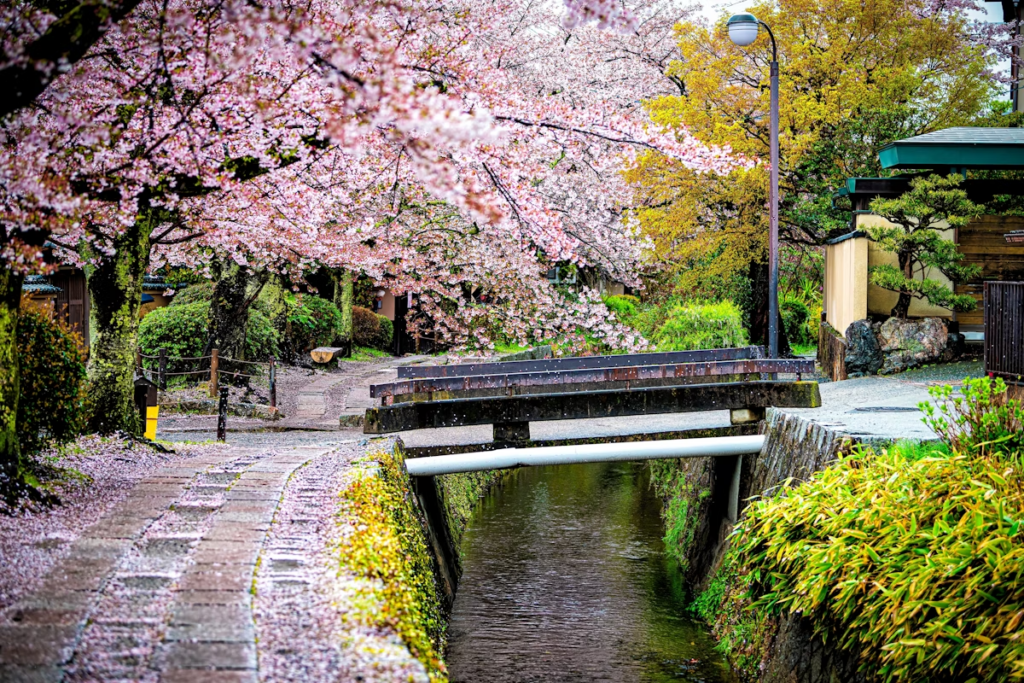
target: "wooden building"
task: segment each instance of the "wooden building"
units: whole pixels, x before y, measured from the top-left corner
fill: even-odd
[[[1024,129],[996,128],[952,128],[891,143],[881,150],[879,156],[883,168],[913,172],[913,174],[886,178],[852,178],[836,194],[836,198],[848,198],[852,204],[851,232],[826,245],[826,268],[823,314],[827,322],[842,335],[852,321],[874,316],[887,316],[898,295],[868,283],[869,267],[895,261],[895,255],[882,251],[866,235],[864,227],[886,223],[884,219],[872,213],[868,205],[876,197],[897,197],[907,191],[913,175],[924,173],[965,173],[972,169],[1001,170],[1024,169]],[[981,274],[975,280],[955,284],[955,292],[971,294],[979,301],[978,309],[969,313],[957,313],[914,298],[909,313],[911,317],[939,317],[951,320],[970,338],[981,339],[983,331],[983,295],[985,282],[1024,280],[1024,243],[1012,241],[1012,234],[1024,229],[1024,217],[991,215],[979,217],[964,228],[947,230],[944,236],[957,244],[966,262],[980,266]],[[1024,180],[966,179],[962,185],[971,201],[986,203],[1000,195],[1024,195]],[[926,271],[926,277],[950,284],[943,274]]]

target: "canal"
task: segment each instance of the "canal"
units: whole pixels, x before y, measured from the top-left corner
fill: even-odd
[[[524,468],[481,503],[463,541],[464,572],[453,608],[447,661],[453,683],[563,683],[602,681],[657,683],[678,681],[729,682],[734,680],[707,633],[689,618],[679,567],[664,552],[660,502],[649,487],[646,467],[636,463],[599,464]]]

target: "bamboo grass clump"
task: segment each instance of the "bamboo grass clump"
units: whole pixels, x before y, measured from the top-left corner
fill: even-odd
[[[862,448],[779,496],[753,503],[734,541],[738,560],[748,577],[753,609],[763,616],[798,612],[809,618],[823,639],[857,655],[861,670],[871,679],[886,681],[1003,681],[1024,679],[1024,492],[1022,485],[1023,409],[1018,401],[1007,401],[1001,380],[965,380],[962,398],[954,398],[949,388],[937,388],[932,395],[943,403],[926,411],[926,420],[943,439],[943,444],[898,445],[880,452]]]

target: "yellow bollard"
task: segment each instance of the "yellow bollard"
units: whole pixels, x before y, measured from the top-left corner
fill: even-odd
[[[139,376],[135,381],[135,400],[140,416],[144,423],[144,437],[150,440],[154,440],[156,436],[159,410],[157,385],[143,376]]]
[[[146,406],[146,423],[144,435],[148,440],[155,440],[157,430],[159,407],[158,405]]]

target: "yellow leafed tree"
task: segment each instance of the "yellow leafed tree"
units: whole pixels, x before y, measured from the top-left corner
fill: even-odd
[[[849,214],[832,207],[831,193],[853,175],[880,175],[876,149],[891,140],[973,121],[982,112],[1000,87],[989,70],[994,63],[993,36],[972,25],[959,0],[940,5],[922,0],[781,0],[755,3],[749,11],[772,27],[778,44],[780,66],[780,227],[784,242],[813,246],[847,230]],[[685,22],[676,28],[681,59],[672,64],[670,74],[680,85],[680,93],[647,103],[654,124],[671,129],[685,128],[706,143],[728,146],[759,164],[720,178],[698,174],[654,152],[640,157],[625,173],[637,192],[638,219],[653,246],[651,258],[669,273],[678,289],[697,292],[707,279],[740,274],[751,277],[754,300],[759,300],[766,276],[769,127],[769,65],[772,47],[765,32],[747,49],[730,42],[722,19],[713,28]]]

